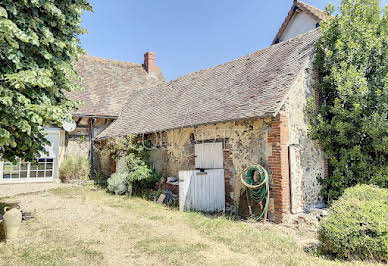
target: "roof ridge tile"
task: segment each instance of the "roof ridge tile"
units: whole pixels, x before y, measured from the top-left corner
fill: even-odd
[[[83,54],[85,55],[81,55],[79,62],[82,58],[86,58],[89,60],[93,60],[99,63],[115,65],[120,66],[129,67],[138,66],[142,66],[142,64],[138,63],[124,61],[113,59],[104,58],[90,55],[88,54]]]

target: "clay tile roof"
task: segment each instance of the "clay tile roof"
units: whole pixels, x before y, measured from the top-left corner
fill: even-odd
[[[275,44],[277,39],[279,39],[283,33],[291,19],[295,12],[295,7],[296,5],[299,9],[308,13],[318,21],[326,20],[327,19],[331,17],[324,12],[324,11],[305,3],[301,1],[297,1],[295,0],[287,16],[281,26],[277,34],[274,39],[272,44]]]
[[[185,75],[175,80],[156,86],[134,92],[130,97],[118,119],[98,135],[98,139],[134,134],[148,133],[176,128],[227,121],[234,121],[242,119],[266,116],[276,116],[298,76],[312,57],[314,52],[315,42],[319,36],[317,29],[310,32],[254,53],[214,67]]]
[[[321,20],[325,20],[331,17],[322,10],[308,4],[300,1],[297,1],[297,3],[298,7],[305,11],[309,12],[310,14],[316,18],[321,21]]]
[[[84,54],[76,64],[79,73],[82,78],[82,85],[85,91],[66,92],[66,95],[73,100],[81,100],[85,103],[80,106],[78,110],[74,111],[72,115],[89,116],[103,116],[114,117],[119,115],[122,108],[131,93],[136,89],[153,86],[159,84],[164,81],[163,76],[159,69],[156,74],[148,74],[145,70],[142,64],[124,62],[96,57]]]

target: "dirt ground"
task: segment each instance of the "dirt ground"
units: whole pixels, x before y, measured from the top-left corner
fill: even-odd
[[[3,201],[19,201],[22,210],[34,213],[34,218],[21,224],[19,239],[8,242],[0,241],[0,265],[158,265],[162,264],[189,265],[311,265],[330,265],[345,263],[327,259],[304,251],[305,244],[313,237],[309,231],[299,232],[289,228],[271,224],[251,224],[239,221],[232,221],[224,217],[214,218],[195,213],[183,213],[140,198],[131,198],[111,195],[91,187],[67,186],[38,193],[20,195],[13,198],[3,199]],[[362,264],[356,262],[347,264]]]
[[[70,185],[61,183],[52,182],[50,183],[31,183],[9,184],[0,184],[0,198],[7,197],[28,193],[47,191],[47,190],[62,187],[66,187]]]

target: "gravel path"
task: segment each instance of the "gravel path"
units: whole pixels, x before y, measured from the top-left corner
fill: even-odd
[[[22,194],[39,192],[46,191],[50,189],[61,187],[67,187],[70,185],[68,184],[67,184],[51,182],[49,183],[34,183],[12,184],[0,184],[0,198],[7,197],[11,197],[13,196]]]

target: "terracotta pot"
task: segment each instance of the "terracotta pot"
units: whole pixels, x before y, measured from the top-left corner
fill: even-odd
[[[22,214],[20,210],[21,209],[15,208],[10,209],[9,207],[5,207],[4,209],[3,222],[2,221],[3,226],[3,230],[5,235],[5,239],[13,239],[17,238],[18,233],[19,229],[22,219]]]

